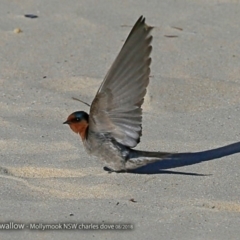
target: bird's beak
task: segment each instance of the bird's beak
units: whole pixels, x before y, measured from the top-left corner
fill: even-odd
[[[65,122],[62,123],[64,124],[69,124],[69,121],[65,121]]]

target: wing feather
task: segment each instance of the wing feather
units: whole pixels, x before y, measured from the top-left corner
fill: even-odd
[[[90,108],[89,125],[89,130],[101,133],[106,133],[112,137],[118,142],[126,146],[134,147],[139,143],[142,132],[142,111],[141,106],[143,103],[149,81],[151,59],[150,54],[152,50],[151,42],[153,37],[150,34],[152,27],[146,26],[144,17],[140,17],[134,26],[129,35],[116,59],[108,72],[95,97]]]

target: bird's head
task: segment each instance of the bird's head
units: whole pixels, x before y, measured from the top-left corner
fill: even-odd
[[[89,116],[86,112],[82,111],[78,111],[69,115],[67,119],[63,124],[68,124],[72,130],[73,131],[81,136],[83,140],[86,138],[86,135],[89,123]]]

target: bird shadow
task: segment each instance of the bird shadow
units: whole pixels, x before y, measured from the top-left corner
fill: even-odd
[[[133,170],[132,169],[131,173],[144,174],[179,174],[183,175],[202,176],[208,176],[212,174],[202,174],[182,172],[166,170],[164,169],[170,169],[197,164],[203,162],[212,160],[238,153],[240,153],[240,142],[236,142],[236,143],[213,149],[199,152],[187,153],[176,153],[171,157],[170,158],[161,160]]]

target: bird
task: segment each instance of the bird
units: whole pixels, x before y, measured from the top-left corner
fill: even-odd
[[[68,124],[73,132],[79,135],[87,152],[103,161],[105,165],[104,169],[110,172],[128,172],[154,162],[170,158],[173,153],[167,152],[152,152],[133,149],[140,141],[142,134],[142,106],[149,82],[152,46],[152,38],[151,31],[153,27],[149,26],[145,23],[145,19],[142,15],[136,22],[129,34],[124,44],[101,84],[91,105],[89,114],[83,111],[77,111],[70,114],[64,124]]]

